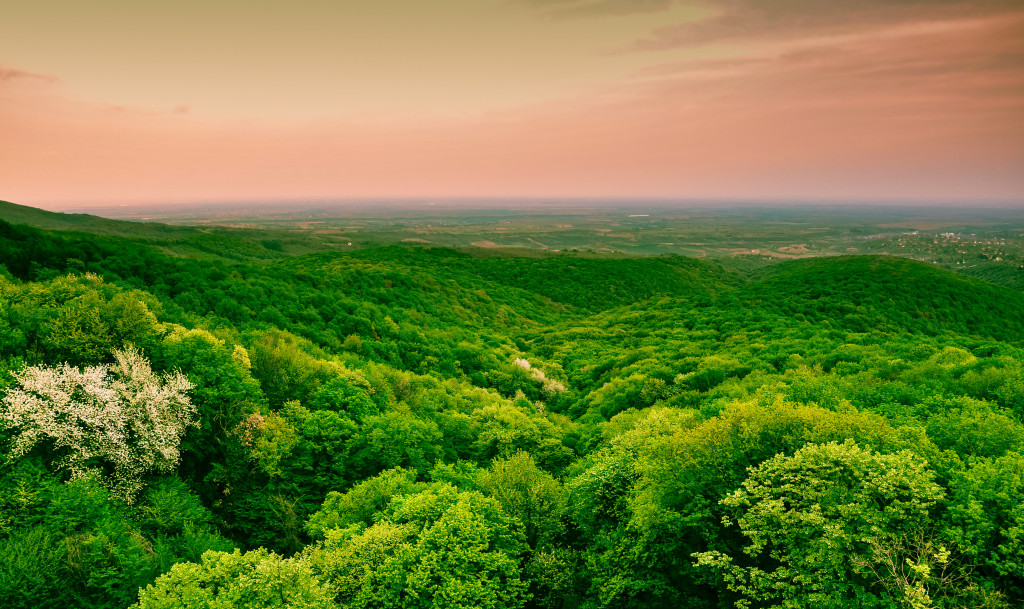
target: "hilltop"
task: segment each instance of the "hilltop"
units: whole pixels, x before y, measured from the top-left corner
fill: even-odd
[[[841,257],[807,259],[785,262],[762,269],[751,283],[734,296],[740,302],[747,301],[785,316],[798,317],[814,322],[830,321],[841,327],[857,332],[902,330],[930,334],[949,332],[1015,341],[1024,340],[1024,293],[946,270],[933,265],[903,258],[876,256],[845,256]]]

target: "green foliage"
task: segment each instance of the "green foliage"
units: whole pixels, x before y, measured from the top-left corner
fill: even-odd
[[[336,376],[337,370],[331,363],[315,357],[309,353],[311,345],[288,333],[271,331],[257,334],[250,344],[249,352],[253,375],[258,381],[271,404],[277,406],[291,400],[307,401],[325,383]]]
[[[449,485],[437,489],[395,497],[381,515],[381,520],[364,531],[354,534],[352,529],[334,529],[323,546],[312,551],[308,557],[315,571],[336,587],[339,604],[349,607],[489,607],[494,609],[523,607],[527,599],[527,584],[523,581],[519,560],[526,547],[516,521],[509,518],[496,501],[475,492],[460,492]]]
[[[233,553],[210,551],[203,554],[200,563],[181,563],[141,591],[138,605],[139,609],[212,609],[242,607],[292,607],[306,609],[328,609],[334,607],[329,589],[319,582],[302,560],[286,559],[261,549],[242,554],[237,550]]]
[[[747,539],[742,555],[729,555],[718,552],[697,554],[698,564],[721,568],[727,586],[747,599],[780,607],[816,605],[821,607],[886,606],[879,590],[859,566],[874,559],[871,542],[897,536],[924,519],[943,493],[924,464],[909,453],[887,455],[865,450],[850,442],[843,444],[806,445],[791,456],[776,456],[753,469],[742,487],[721,502],[731,510],[732,519]]]
[[[259,383],[251,375],[248,354],[241,346],[230,344],[207,331],[199,329],[188,330],[178,326],[172,328],[158,347],[155,363],[165,369],[181,370],[193,385],[193,402],[197,410],[198,425],[188,431],[182,441],[183,456],[180,471],[202,489],[207,498],[220,491],[207,480],[215,464],[226,461],[231,436],[247,417],[265,410],[265,399]]]
[[[323,539],[330,529],[343,529],[360,523],[367,526],[372,525],[374,516],[385,508],[392,498],[398,495],[413,494],[425,489],[426,485],[416,481],[416,471],[395,467],[358,483],[345,493],[333,491],[328,494],[321,508],[309,518],[306,527],[314,538]]]
[[[148,295],[137,290],[127,291],[94,275],[77,276],[67,275],[41,282],[22,285],[7,284],[3,292],[6,306],[0,309],[4,324],[15,334],[4,341],[9,344],[7,354],[20,353],[36,361],[64,361],[74,364],[94,364],[107,360],[115,349],[122,349],[129,345],[145,348],[153,345],[162,330],[151,308],[159,310],[160,306]]]
[[[806,259],[770,264],[766,256],[716,262],[672,256],[537,255],[395,247],[325,252],[329,238],[274,232],[125,225],[42,215],[39,222],[97,230],[103,236],[0,226],[0,391],[12,396],[20,372],[31,366],[91,365],[132,343],[162,372],[180,371],[190,381],[199,424],[184,436],[179,470],[149,478],[135,505],[126,506],[90,477],[72,481],[43,465],[54,457],[45,446],[6,461],[0,474],[0,599],[15,607],[129,606],[143,587],[139,606],[608,607],[839,606],[1017,606],[1024,602],[1020,454],[1024,448],[1024,301],[1021,294],[913,261],[876,256]],[[18,429],[0,428],[4,455],[11,455]]]
[[[520,258],[498,257],[474,258],[465,254],[460,255],[450,250],[436,249],[428,250],[427,254],[394,248],[360,252],[360,257],[392,260],[415,264],[444,265],[449,268],[464,269],[502,285],[519,287],[557,302],[591,311],[611,308],[664,295],[683,296],[703,295],[739,284],[741,280],[717,265],[701,260],[676,256],[639,258],[587,259],[570,257],[548,258]]]
[[[508,515],[518,519],[522,525],[527,544],[534,549],[549,549],[554,545],[563,532],[562,518],[565,508],[565,493],[560,483],[549,474],[538,467],[529,453],[520,452],[506,459],[495,461],[481,484],[483,491],[497,500]]]
[[[950,484],[952,497],[946,518],[950,527],[950,534],[960,551],[992,581],[998,581],[1003,590],[1011,593],[1011,598],[1024,598],[1024,498],[1024,455],[1014,452],[995,458],[977,460],[968,468],[956,474]]]
[[[766,268],[764,280],[752,284],[736,295],[739,300],[752,300],[759,305],[786,315],[801,315],[810,321],[823,322],[854,332],[902,330],[931,335],[946,331],[1020,341],[1024,336],[1024,321],[1013,313],[1024,304],[1024,294],[954,274],[923,263],[899,258],[878,256],[853,256],[827,259],[815,258],[794,261]],[[775,294],[786,294],[784,299],[774,298]]]
[[[566,466],[573,459],[572,451],[561,442],[561,430],[546,418],[531,415],[512,405],[495,405],[483,407],[472,414],[476,429],[475,434],[474,452],[477,459],[484,463],[498,457],[508,457],[520,451],[525,451],[535,455],[539,464],[546,469],[557,471]]]
[[[215,532],[209,513],[179,481],[169,478],[150,486],[131,510],[111,496],[98,480],[85,478],[64,485],[35,462],[24,460],[3,472],[0,507],[0,596],[9,607],[124,607],[136,600],[139,587],[148,584],[178,561],[194,560],[209,549],[228,549],[232,546]]]
[[[426,472],[442,454],[439,446],[442,434],[436,423],[418,418],[410,413],[398,409],[385,414],[368,417],[359,432],[353,437],[351,466],[364,477],[373,475],[385,469],[397,467],[408,467],[422,473]]]
[[[364,388],[359,388],[350,378],[338,377],[328,382],[315,393],[310,402],[310,407],[316,409],[325,409],[338,411],[357,421],[361,421],[365,418],[379,413],[378,407],[370,398],[367,392],[369,385],[363,380]]]

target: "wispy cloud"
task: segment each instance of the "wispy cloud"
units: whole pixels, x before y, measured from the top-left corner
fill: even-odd
[[[18,69],[0,66],[0,81],[29,80],[35,80],[49,83],[53,83],[59,81],[56,77],[48,75],[40,74]]]
[[[676,0],[521,0],[522,3],[539,11],[545,18],[560,19],[622,15],[668,11]]]
[[[909,23],[1010,14],[1021,10],[1020,0],[983,0],[968,2],[960,0],[831,0],[826,2],[818,0],[711,0],[701,4],[709,10],[708,18],[656,28],[651,34],[631,45],[633,50],[663,50],[737,41],[759,41],[829,35],[840,35],[874,27],[887,27]]]
[[[0,69],[4,95],[0,96],[0,197],[25,201],[92,199],[173,199],[396,196],[582,196],[915,198],[1020,199],[1024,194],[1024,119],[1024,9],[1014,12],[1017,2],[963,2],[709,0],[693,25],[679,25],[653,33],[630,53],[594,56],[596,61],[622,61],[628,67],[587,90],[486,111],[439,117],[425,114],[385,120],[341,112],[334,118],[296,120],[212,117],[199,104],[154,110],[110,96],[104,102],[75,100],[64,86],[34,86],[40,76],[13,69]],[[596,0],[507,0],[529,4],[546,17],[568,17],[572,9],[607,15],[605,20],[541,23],[539,29],[595,28],[597,39],[612,31],[623,45],[647,25],[623,35],[614,14],[671,9],[650,22],[673,23],[685,3]]]

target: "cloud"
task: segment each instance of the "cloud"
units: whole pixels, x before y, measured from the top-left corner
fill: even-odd
[[[520,0],[523,4],[540,11],[543,16],[553,19],[560,19],[624,15],[640,13],[650,13],[668,11],[676,0]]]
[[[57,78],[52,76],[40,74],[17,69],[0,66],[0,81],[11,81],[24,79],[31,80],[38,80],[49,83],[58,82]]]
[[[654,77],[705,77],[720,78],[745,74],[751,69],[755,69],[774,62],[774,58],[759,56],[752,57],[734,57],[707,59],[687,60],[656,65],[640,70],[634,75],[639,78]]]
[[[699,46],[724,42],[773,40],[849,33],[872,27],[888,27],[900,24],[1009,14],[1020,10],[1019,0],[980,0],[972,3],[958,0],[832,0],[825,2],[818,0],[709,0],[703,4],[710,11],[706,19],[661,27],[632,45],[631,50],[650,51]]]
[[[788,198],[1020,199],[1024,194],[1024,175],[1018,170],[1024,154],[1024,62],[1024,17],[980,16],[883,24],[827,35],[813,29],[806,35],[732,45],[722,55],[671,53],[650,55],[666,62],[594,92],[479,115],[383,122],[327,120],[299,124],[205,118],[203,113],[148,112],[128,107],[123,110],[63,98],[59,87],[11,87],[0,100],[0,169],[7,199],[24,201],[171,200],[362,197],[537,196]]]
[[[648,87],[648,96],[659,99],[685,98],[697,101],[714,100],[716,104],[804,109],[809,106],[854,109],[862,116],[912,117],[917,125],[939,112],[957,113],[955,128],[967,129],[995,113],[1000,115],[1015,132],[1021,131],[1020,108],[1024,106],[1024,57],[1019,40],[1024,40],[1024,14],[1011,18],[994,17],[902,25],[828,37],[817,37],[747,46],[741,55],[726,58],[679,61],[652,67],[635,75]]]
[[[675,7],[695,8],[707,15],[704,19],[666,26],[655,30],[651,36],[638,42],[636,49],[654,50],[708,44],[724,40],[761,38],[822,32],[850,31],[868,25],[891,25],[910,21],[999,14],[1021,9],[1019,0],[731,0],[515,0],[520,4],[534,9],[546,18],[559,19],[666,12]]]

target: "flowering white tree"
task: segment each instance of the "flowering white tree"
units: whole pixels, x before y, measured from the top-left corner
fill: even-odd
[[[90,367],[80,370],[65,363],[58,367],[32,366],[14,374],[19,386],[11,388],[0,402],[0,421],[14,433],[10,459],[22,457],[40,442],[48,442],[60,457],[56,464],[76,478],[113,469],[106,482],[113,493],[130,503],[143,486],[142,477],[150,471],[171,471],[180,459],[178,445],[188,426],[194,425],[196,409],[186,393],[194,386],[179,372],[157,375],[142,354],[134,348],[114,351],[115,365]]]

